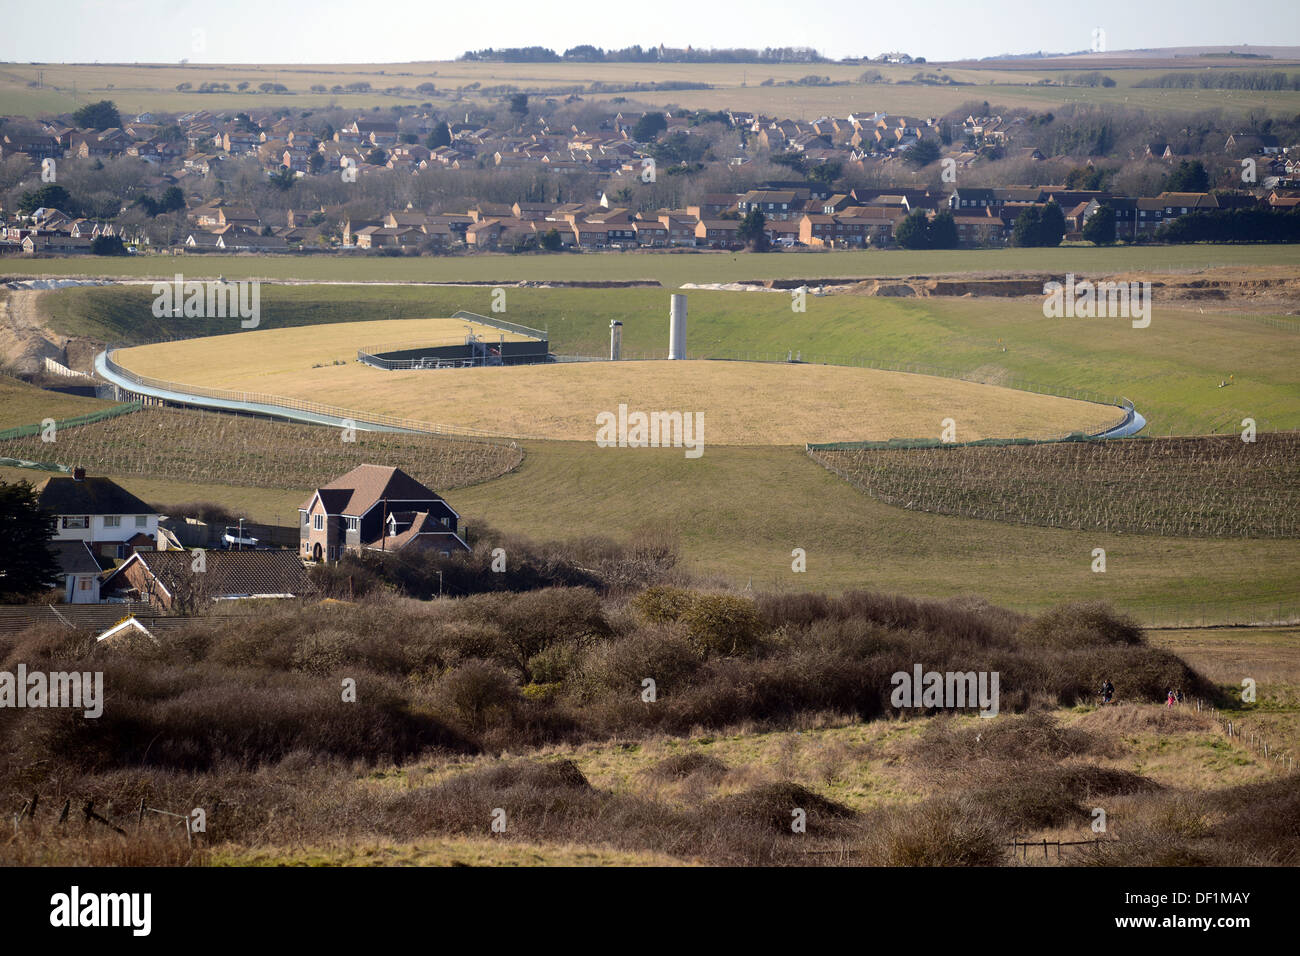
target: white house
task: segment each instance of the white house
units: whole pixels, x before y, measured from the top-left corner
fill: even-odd
[[[159,515],[149,505],[108,478],[86,476],[83,468],[76,468],[71,475],[52,476],[38,487],[38,504],[41,509],[56,516],[54,543],[81,542],[96,559],[126,558],[136,550],[159,550],[167,548],[159,529]]]

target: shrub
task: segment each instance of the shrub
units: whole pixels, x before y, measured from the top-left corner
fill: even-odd
[[[1107,604],[1100,602],[1080,602],[1060,605],[1032,620],[1022,628],[1019,637],[1024,642],[1040,647],[1077,648],[1099,645],[1139,645],[1145,643],[1143,632],[1131,619],[1116,612]]]
[[[764,631],[763,623],[752,600],[721,594],[701,594],[681,616],[680,621],[686,626],[690,640],[694,646],[706,655],[741,655],[752,649]]]
[[[631,603],[634,610],[650,623],[655,624],[670,623],[679,620],[685,612],[691,608],[696,598],[695,594],[687,589],[665,585],[657,585],[648,588],[636,596]]]
[[[989,866],[1001,862],[1004,854],[1003,844],[1007,838],[985,815],[949,799],[932,799],[901,813],[896,810],[879,812],[868,821],[868,836],[864,846],[864,864],[879,866]]]
[[[685,753],[673,755],[659,762],[647,771],[651,775],[662,779],[681,780],[697,775],[714,782],[721,779],[728,771],[727,765],[714,756],[696,750]]]
[[[512,677],[495,664],[481,660],[469,660],[442,677],[435,686],[435,699],[453,713],[457,719],[470,728],[482,730],[492,721],[509,717],[521,697],[519,688]]]

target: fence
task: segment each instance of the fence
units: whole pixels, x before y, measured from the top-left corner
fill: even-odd
[[[133,401],[118,406],[53,422],[56,430],[94,423],[100,421],[139,411],[144,403],[140,401]],[[9,428],[0,432],[0,441],[39,435],[46,429],[42,423]]]
[[[451,318],[474,322],[517,334],[544,341],[549,339],[549,331],[536,329],[498,319],[491,318],[478,314],[462,310],[454,313]]]
[[[503,441],[510,437],[476,429],[432,423],[346,408],[290,397],[260,393],[204,387],[166,381],[136,374],[118,364],[113,358],[114,348],[110,347],[102,355],[105,367],[115,375],[136,386],[175,393],[178,404],[186,404],[188,399],[205,398],[245,406],[244,410],[256,413],[261,408],[272,414],[289,410],[334,420],[332,424],[340,424],[347,421],[401,431],[472,440]]]

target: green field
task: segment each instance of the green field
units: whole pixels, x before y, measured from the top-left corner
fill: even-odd
[[[64,394],[38,388],[0,373],[0,429],[40,423],[47,418],[62,420],[112,407],[116,403],[92,398]]]
[[[1149,422],[1148,434],[1201,434],[1239,428],[1242,418],[1253,417],[1262,431],[1300,428],[1300,385],[1293,371],[1300,354],[1300,334],[1254,320],[1251,316],[1183,304],[1162,306],[1157,295],[1150,328],[1134,329],[1123,319],[1045,319],[1036,300],[809,296],[807,313],[792,314],[789,298],[781,293],[689,292],[689,343],[693,356],[764,355],[773,359],[800,350],[806,360],[880,360],[946,369],[995,384],[1035,384],[1066,395],[1075,390],[1130,398]],[[549,331],[552,351],[599,356],[607,349],[609,320],[623,320],[625,354],[664,353],[667,336],[667,292],[655,289],[507,289],[505,319]],[[362,319],[415,318],[466,310],[489,314],[492,294],[488,288],[272,286],[262,289],[262,329]],[[121,344],[228,330],[233,322],[153,318],[148,288],[83,288],[42,293],[37,303],[51,329]],[[1218,388],[1231,375],[1234,385]]]
[[[1030,527],[908,511],[874,501],[791,447],[710,447],[701,459],[687,461],[677,449],[595,449],[590,443],[525,442],[525,464],[508,476],[451,493],[450,501],[466,517],[538,539],[602,534],[627,541],[651,523],[676,532],[689,570],[743,587],[830,590],[865,586],[920,595],[974,594],[1029,611],[1067,600],[1102,598],[1147,620],[1191,623],[1272,619],[1294,606],[1300,587],[1300,543],[1292,540],[1206,540]],[[1063,391],[1074,388],[1129,396],[1150,422],[1149,434],[1191,434],[1236,429],[1247,414],[1265,431],[1300,428],[1300,385],[1295,376],[1298,334],[1232,311],[1156,302],[1150,328],[1133,330],[1125,320],[1046,320],[1034,299],[901,299],[839,295],[809,298],[805,314],[794,314],[781,293],[690,292],[690,342],[696,352],[802,350],[805,355],[870,356],[949,368],[990,381],[1031,380]],[[625,349],[663,349],[666,337],[666,289],[509,289],[505,319],[548,329],[555,350],[597,354],[605,348],[609,319],[623,319]],[[488,288],[269,286],[263,289],[263,328],[346,320],[413,317],[490,309]],[[39,305],[55,329],[118,340],[207,332],[199,323],[158,323],[149,312],[149,289],[72,289],[40,295]],[[129,480],[126,486],[152,501],[214,499],[257,519],[283,521],[306,489],[276,491]],[[1107,549],[1107,573],[1090,571],[1092,548]],[[793,548],[807,549],[808,572],[791,572]]]
[[[1290,114],[1300,109],[1300,92],[1147,89],[1134,86],[1141,80],[1176,70],[1213,68],[1287,71],[1291,64],[1283,59],[1257,63],[1199,59],[1193,62],[1154,58],[1124,65],[1102,60],[1074,65],[1021,63],[972,64],[710,64],[425,62],[421,63],[324,65],[146,64],[6,64],[0,71],[0,113],[28,115],[68,111],[92,98],[113,98],[124,111],[245,110],[286,106],[298,110],[336,106],[357,111],[427,102],[456,111],[497,107],[501,93],[469,89],[471,85],[536,91],[586,89],[594,82],[605,84],[607,92],[586,94],[589,100],[622,96],[636,103],[704,109],[730,108],[807,119],[869,109],[920,116],[938,116],[973,101],[1004,107],[1054,108],[1069,103],[1110,103],[1161,111],[1203,111],[1207,108]],[[1117,81],[1112,88],[1060,86],[1066,75],[1097,69]],[[249,82],[250,90],[204,94],[177,92],[178,83]],[[708,89],[630,92],[630,85],[654,83],[708,84]],[[370,93],[314,93],[311,85],[334,86],[364,81],[372,86]],[[827,76],[834,86],[761,85],[766,80],[795,82],[808,75]],[[931,85],[911,82],[918,72],[947,76],[954,85]],[[262,82],[282,83],[289,93],[257,93]],[[882,82],[866,84],[856,81],[867,70],[880,72]],[[416,85],[434,82],[435,94],[413,92]],[[395,88],[407,88],[409,93],[384,93]]]
[[[1099,248],[1087,245],[1046,248],[938,251],[873,250],[756,254],[723,252],[479,254],[445,257],[190,255],[180,257],[147,255],[127,258],[75,257],[7,260],[3,277],[106,277],[171,279],[180,271],[188,278],[295,279],[335,282],[463,282],[484,283],[648,280],[675,287],[683,283],[715,283],[780,278],[870,277],[1030,271],[1105,273],[1136,270],[1164,272],[1221,267],[1261,267],[1295,265],[1295,247],[1283,245],[1197,245]]]

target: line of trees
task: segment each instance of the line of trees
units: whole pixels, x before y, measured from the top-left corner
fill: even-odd
[[[1158,77],[1141,80],[1133,85],[1138,88],[1209,89],[1232,89],[1262,91],[1300,90],[1300,73],[1289,75],[1280,71],[1188,71],[1165,73]]]
[[[463,61],[523,62],[635,62],[642,63],[665,62],[721,63],[814,63],[831,62],[815,49],[806,47],[787,47],[756,49],[744,48],[686,49],[672,49],[635,45],[615,50],[607,50],[587,44],[566,49],[562,55],[549,48],[537,46],[467,51],[458,58]]]
[[[1161,226],[1155,233],[1155,240],[1173,243],[1212,242],[1300,242],[1300,213],[1260,208],[1192,212]]]
[[[915,250],[924,249],[956,249],[959,243],[958,232],[953,215],[948,211],[941,211],[931,220],[924,210],[917,210],[905,218],[899,225],[895,233],[895,240],[902,248]]]

